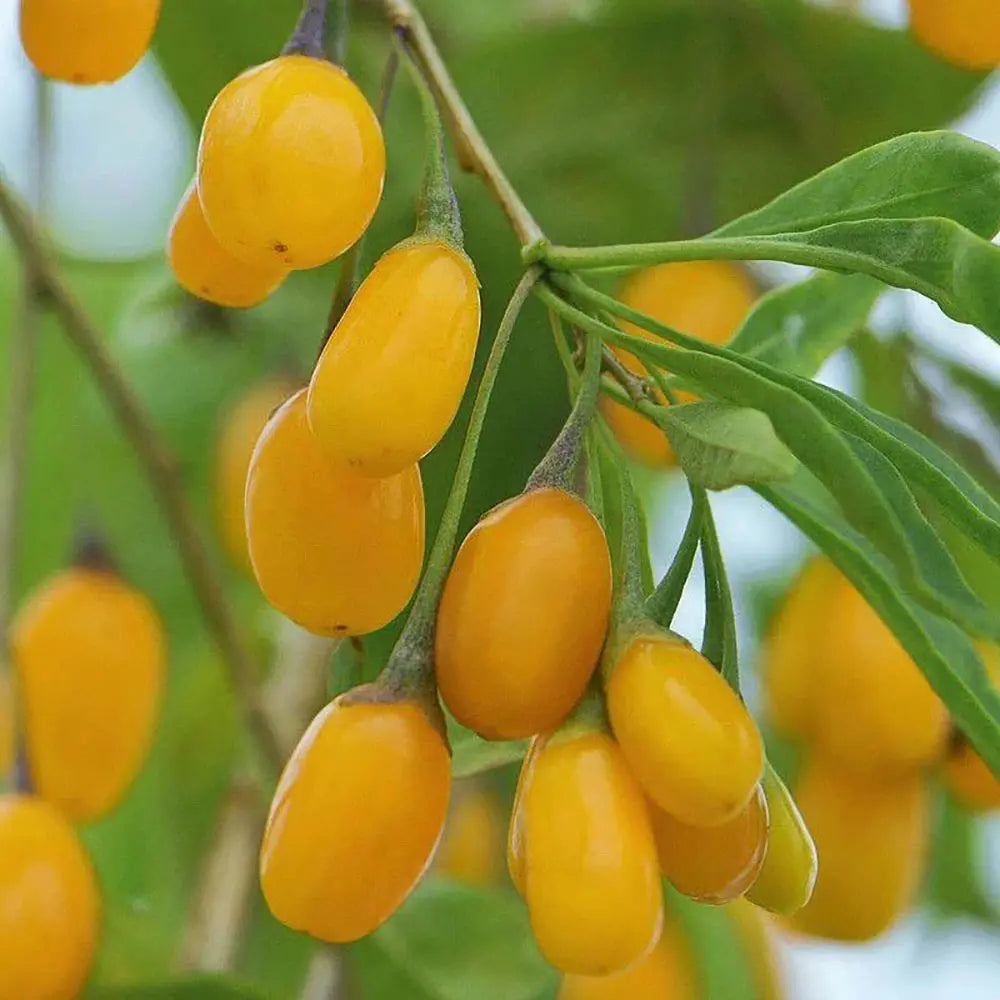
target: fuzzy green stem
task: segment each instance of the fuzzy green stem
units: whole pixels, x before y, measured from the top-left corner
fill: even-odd
[[[424,692],[433,684],[433,635],[437,605],[452,558],[480,438],[494,385],[519,313],[541,274],[540,268],[532,267],[523,274],[510,299],[500,323],[478,388],[455,474],[424,574],[402,633],[394,646],[381,678],[385,684],[404,691]]]
[[[420,65],[403,35],[397,37],[397,44],[404,57],[412,79],[420,97],[425,135],[425,165],[418,205],[415,239],[439,240],[459,249],[463,248],[463,235],[459,207],[449,176],[447,164],[447,148],[444,131],[435,97],[422,73]]]
[[[581,495],[578,473],[587,429],[593,419],[599,392],[602,343],[598,337],[588,336],[586,340],[585,364],[575,403],[565,424],[546,454],[528,479],[526,490],[553,487]]]
[[[646,611],[650,619],[665,628],[670,628],[691,570],[701,540],[706,502],[704,491],[691,488],[691,510],[685,530],[669,569],[646,602]]]

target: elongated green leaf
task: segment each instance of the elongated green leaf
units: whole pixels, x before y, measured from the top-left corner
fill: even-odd
[[[99,988],[89,994],[90,1000],[266,1000],[266,995],[256,988],[227,977],[205,975],[140,985]]]
[[[703,655],[712,662],[735,691],[740,692],[737,636],[733,603],[723,556],[709,502],[703,497],[702,504],[705,513],[702,522],[701,547],[704,567],[706,616],[702,649]]]
[[[449,720],[449,735],[452,751],[452,772],[454,777],[464,777],[494,769],[523,758],[529,745],[528,740],[504,741],[489,741]]]
[[[797,283],[776,289],[760,299],[729,344],[730,350],[756,358],[783,370],[808,377],[813,375],[827,358],[850,339],[865,323],[869,313],[884,286],[865,275],[845,275],[822,273]]]
[[[554,994],[558,974],[542,960],[535,946],[524,907],[514,894],[499,890],[476,889],[433,878],[424,883],[391,920],[352,949],[350,956],[352,979],[358,983],[365,1000],[397,1000],[402,997],[437,1000],[540,1000]]]
[[[937,364],[944,367],[950,380],[958,387],[969,393],[995,422],[1000,422],[1000,384],[980,372],[957,363],[949,363],[936,359]]]
[[[1000,773],[1000,695],[992,685],[970,639],[953,624],[922,608],[904,596],[891,569],[869,544],[829,506],[819,506],[790,487],[784,485],[754,487],[761,496],[784,515],[825,552],[879,614],[917,664],[967,736],[995,773]]]
[[[848,434],[848,440],[893,508],[911,540],[911,547],[916,557],[921,582],[920,595],[924,603],[974,634],[1000,639],[1000,618],[982,602],[966,581],[950,552],[934,528],[924,515],[902,476],[885,456],[866,442]]]
[[[951,132],[939,131],[899,136],[856,153],[792,188],[765,206],[719,228],[713,236],[744,236],[807,231],[834,224],[873,219],[912,219],[928,215],[951,219],[981,236],[992,237],[1000,227],[1000,154],[990,146]]]
[[[663,408],[659,412],[659,420],[671,443],[686,476],[694,485],[713,490],[724,490],[740,484],[785,480],[792,476],[796,467],[795,457],[777,436],[770,419],[762,411],[713,402],[698,402]]]
[[[690,487],[692,504],[688,522],[670,567],[646,602],[646,612],[652,620],[667,629],[671,626],[700,543],[703,523],[708,503],[704,490]]]

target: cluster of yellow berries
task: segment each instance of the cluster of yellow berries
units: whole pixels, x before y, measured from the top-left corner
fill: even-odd
[[[814,898],[792,920],[793,926],[806,933],[839,940],[867,940],[885,931],[910,907],[919,886],[928,845],[931,770],[943,764],[945,782],[961,804],[976,811],[1000,807],[1000,784],[964,738],[952,732],[947,710],[899,642],[866,601],[826,558],[817,557],[806,565],[775,618],[766,647],[764,662],[768,717],[777,732],[800,742],[804,754],[795,795],[815,840],[821,861]],[[994,676],[1000,673],[1000,654],[992,647],[982,650]]]
[[[0,764],[11,768],[18,757],[13,723],[15,699],[23,743],[23,791],[0,796],[0,1000],[74,1000],[90,972],[98,940],[101,908],[98,884],[88,856],[72,824],[100,820],[119,803],[143,763],[156,724],[165,665],[165,642],[161,622],[147,599],[108,568],[82,564],[59,573],[30,595],[12,624],[9,639],[17,689],[0,691],[0,716],[7,720],[0,728]]]

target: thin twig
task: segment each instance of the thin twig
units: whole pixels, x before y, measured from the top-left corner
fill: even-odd
[[[544,241],[544,234],[502,170],[468,110],[445,65],[424,20],[412,0],[378,0],[392,26],[401,33],[413,52],[421,70],[435,95],[456,146],[459,161],[465,170],[478,174],[506,214],[523,248],[532,247]]]
[[[221,574],[208,549],[185,494],[173,457],[168,453],[143,406],[108,351],[103,338],[66,283],[36,223],[0,178],[0,213],[28,271],[62,323],[65,332],[80,353],[138,457],[164,515],[201,611],[224,657],[244,718],[264,763],[277,770],[283,760],[280,747],[261,705],[256,685],[257,673],[254,661],[225,598]]]

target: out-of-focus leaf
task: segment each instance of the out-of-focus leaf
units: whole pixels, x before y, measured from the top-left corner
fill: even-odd
[[[755,357],[776,367],[806,377],[814,376],[825,360],[863,327],[874,303],[884,289],[881,284],[863,275],[844,275],[822,273],[797,283],[779,288],[764,296],[756,305],[729,344],[732,350]]]
[[[558,975],[545,963],[535,947],[524,906],[511,892],[473,888],[434,878],[427,880],[391,920],[369,937],[357,943],[349,952],[350,972],[366,1000],[397,1000],[401,997],[425,1000],[545,1000],[554,995]]]
[[[687,477],[694,485],[713,490],[723,490],[742,484],[785,480],[793,476],[796,466],[796,458],[777,436],[769,418],[761,411],[715,402],[698,402],[669,407],[660,411],[660,420]]]
[[[94,990],[90,995],[90,1000],[269,1000],[268,996],[249,984],[225,977],[205,975],[183,979],[139,985]]]
[[[452,751],[452,772],[455,777],[464,777],[491,770],[522,759],[527,752],[530,740],[504,741],[488,741],[480,737],[475,733],[450,721],[449,735]]]

